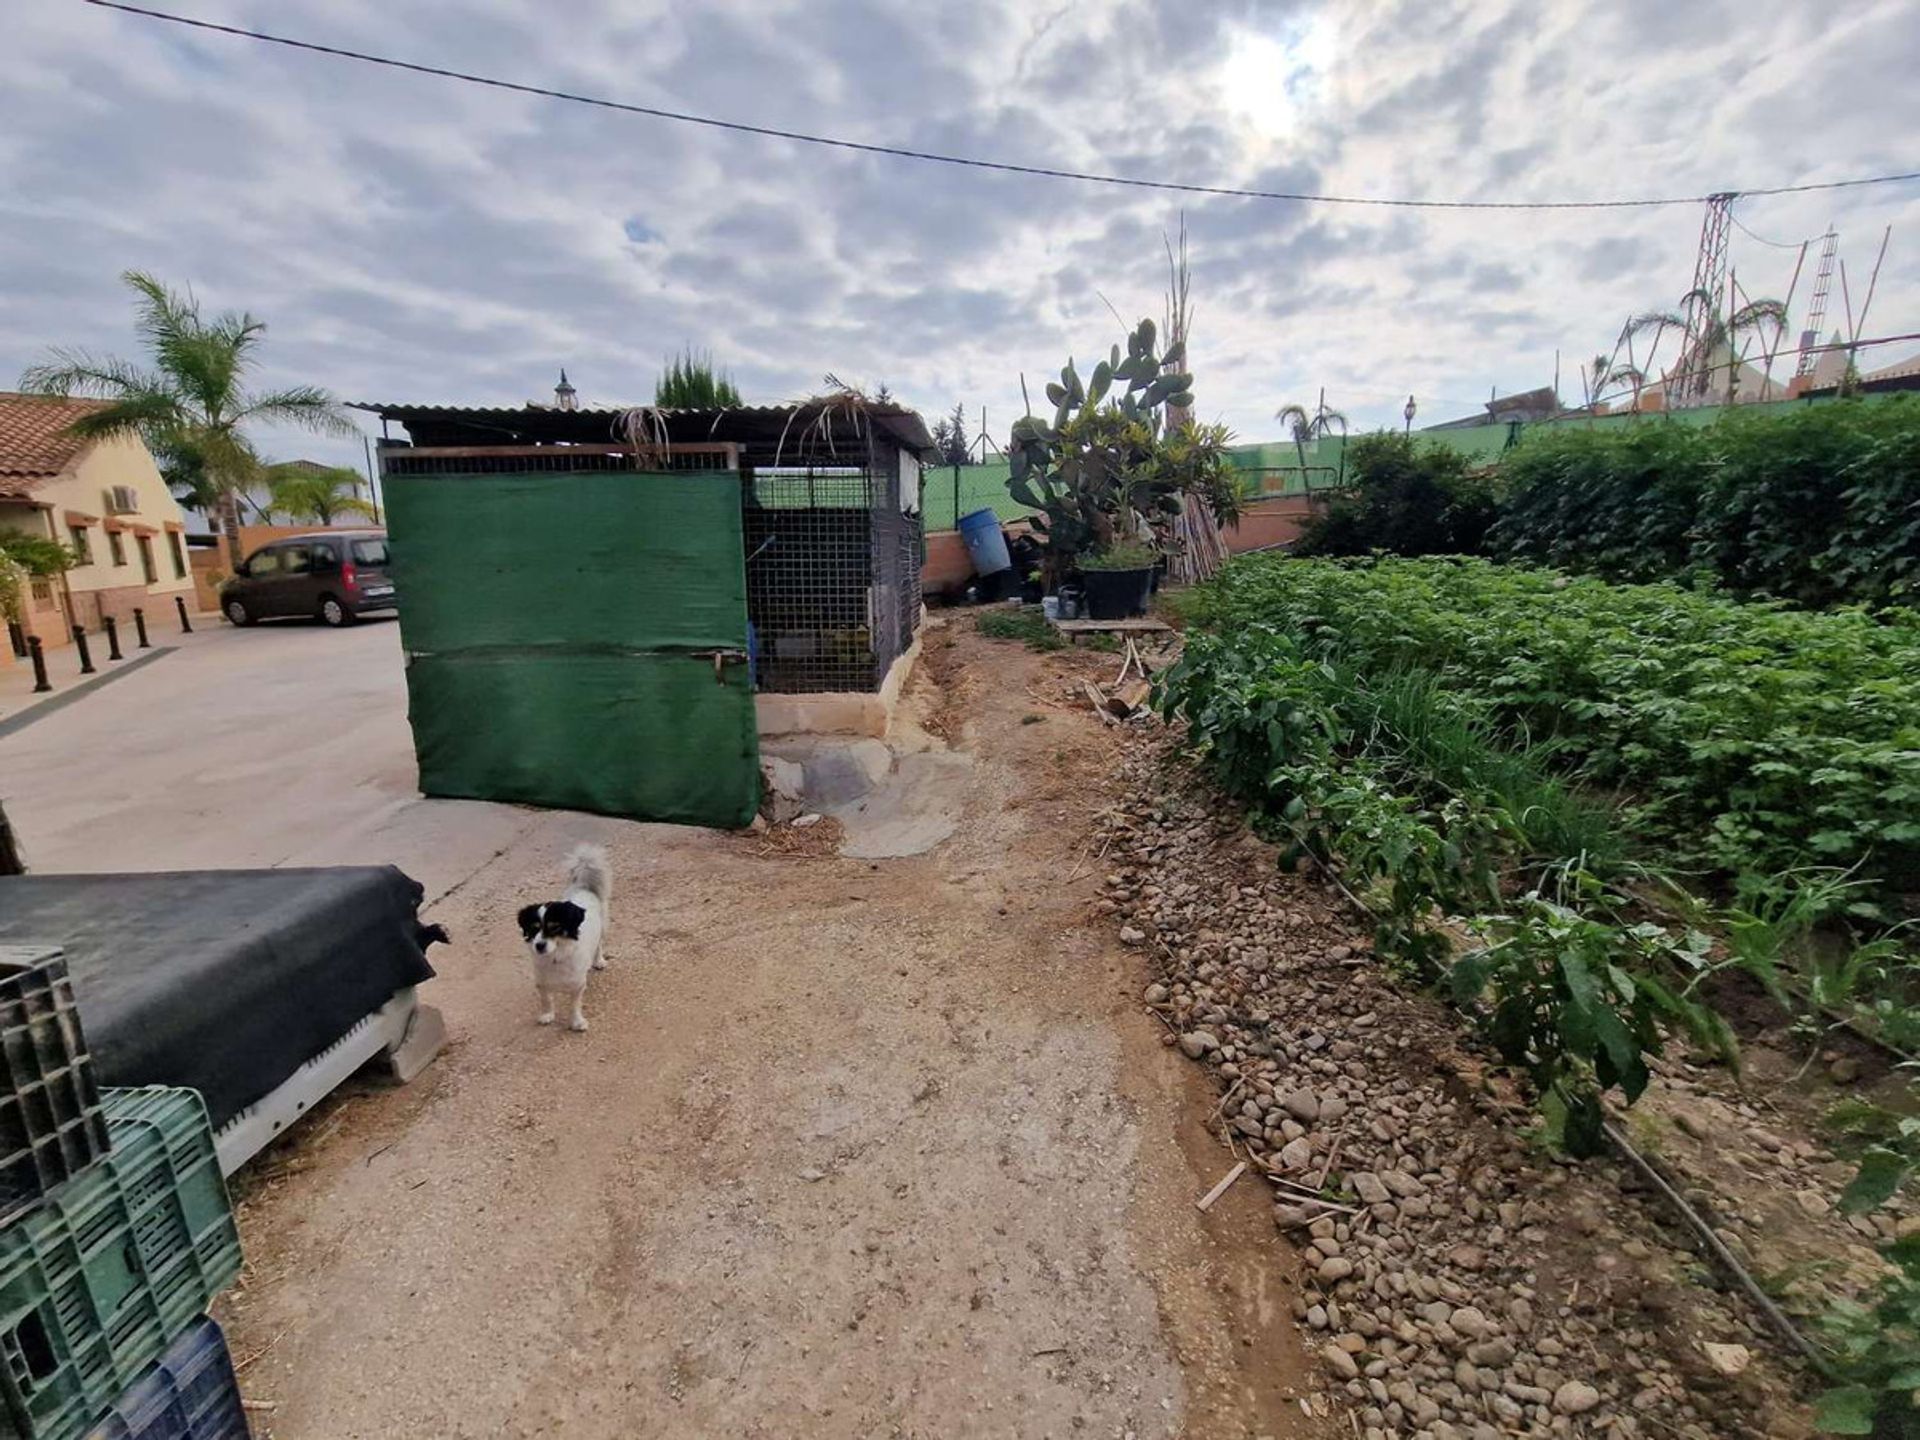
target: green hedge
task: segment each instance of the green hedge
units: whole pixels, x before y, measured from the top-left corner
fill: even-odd
[[[1620,430],[1541,430],[1525,439],[1500,465],[1501,517],[1491,532],[1492,553],[1628,581],[1704,575],[1741,594],[1776,597],[1819,608],[1848,602],[1878,606],[1920,604],[1920,400],[1903,396],[1878,404],[1842,403],[1759,413],[1736,410],[1705,427],[1653,423]]]

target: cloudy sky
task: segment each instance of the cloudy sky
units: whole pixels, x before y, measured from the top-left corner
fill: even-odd
[[[831,372],[937,412],[961,400],[1004,441],[1024,370],[1035,390],[1068,354],[1103,355],[1126,317],[1162,313],[1165,232],[1185,209],[1192,247],[1198,410],[1251,440],[1274,437],[1273,409],[1320,392],[1358,424],[1395,422],[1410,391],[1424,423],[1469,412],[1488,394],[1547,384],[1560,349],[1563,396],[1579,398],[1578,361],[1610,346],[1626,313],[1674,302],[1691,279],[1699,209],[1534,213],[1383,210],[1159,194],[867,156],[644,119],[318,57],[56,0],[0,0],[0,386],[54,343],[128,352],[129,306],[115,276],[135,266],[270,322],[264,383],[318,382],[346,398],[513,404],[548,391],[563,364],[589,402],[645,402],[663,358],[687,343],[714,352],[755,402],[796,398]],[[828,0],[650,4],[637,0],[171,0],[179,13],[546,86],[840,137],[1000,160],[1252,188],[1432,198],[1590,199],[1781,185],[1920,168],[1920,32],[1911,0],[1824,6],[1797,0],[1285,0],[1281,2]],[[1895,225],[1868,332],[1920,332],[1920,184],[1742,201],[1735,213],[1760,238],[1792,242],[1836,224],[1857,307],[1883,226]],[[1732,262],[1749,293],[1785,295],[1795,255],[1735,232]],[[271,434],[269,452],[355,459],[358,446]],[[1918,342],[1870,352],[1874,364],[1920,350]]]

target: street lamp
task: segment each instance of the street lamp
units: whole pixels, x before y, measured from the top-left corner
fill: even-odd
[[[1405,421],[1405,433],[1410,434],[1411,425],[1415,416],[1417,408],[1414,396],[1410,394],[1403,410],[1403,414]]]

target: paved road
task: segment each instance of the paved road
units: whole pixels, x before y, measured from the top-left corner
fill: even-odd
[[[527,811],[480,803],[420,800],[406,719],[398,625],[380,620],[334,632],[316,624],[265,625],[242,631],[208,620],[216,629],[0,739],[0,792],[33,869],[99,872],[342,863],[401,863],[437,897],[475,871],[532,823]]]

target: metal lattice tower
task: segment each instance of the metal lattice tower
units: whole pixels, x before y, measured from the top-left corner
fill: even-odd
[[[1796,377],[1808,376],[1815,367],[1817,358],[1814,347],[1818,345],[1829,296],[1837,248],[1837,233],[1830,229],[1823,237],[1823,243],[1805,324],[1800,339]]]
[[[1710,387],[1712,321],[1723,302],[1726,286],[1731,203],[1737,198],[1737,192],[1719,192],[1707,196],[1693,282],[1685,303],[1686,341],[1682,354],[1679,400],[1683,404],[1697,404],[1704,398]]]

